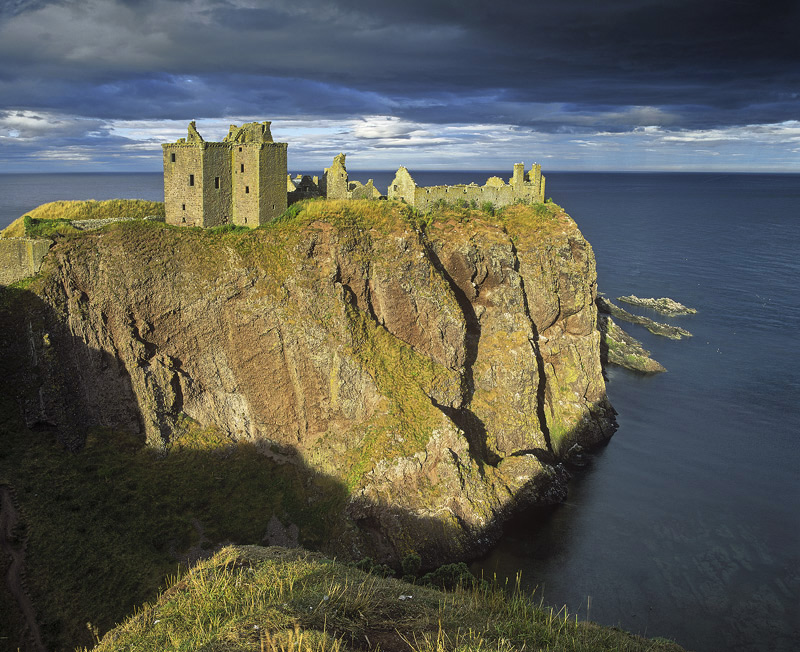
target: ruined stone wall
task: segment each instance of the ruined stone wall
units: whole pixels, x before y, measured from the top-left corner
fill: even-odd
[[[437,201],[444,201],[450,204],[464,202],[470,203],[475,202],[478,207],[482,207],[486,202],[491,202],[495,208],[513,203],[514,199],[511,186],[505,185],[500,187],[492,186],[479,186],[473,184],[467,185],[420,187],[415,188],[413,206],[422,211],[430,210]]]
[[[369,179],[367,183],[363,184],[358,181],[348,182],[347,199],[380,199],[381,195],[377,188],[375,188],[373,179]]]
[[[203,156],[203,226],[208,227],[229,223],[232,219],[231,170],[231,158],[230,149],[226,144],[218,143],[205,143]]]
[[[203,144],[177,143],[163,144],[165,213],[167,223],[182,226],[203,226]]]
[[[400,167],[397,172],[394,179],[388,189],[387,195],[389,199],[403,200],[407,203],[413,206],[415,205],[416,197],[415,193],[417,186],[407,169],[404,167]]]
[[[37,273],[45,256],[49,250],[52,243],[49,239],[9,238],[0,240],[0,285],[8,285],[33,275]]]
[[[341,153],[334,158],[331,168],[325,168],[323,176],[322,188],[323,196],[329,199],[348,199],[348,174],[345,165],[345,155]]]
[[[258,220],[257,224],[264,224],[283,213],[287,206],[286,176],[287,172],[287,151],[288,145],[284,143],[264,143],[259,154],[259,191],[258,196],[260,202]]]
[[[388,198],[402,200],[420,211],[429,211],[438,200],[454,204],[466,202],[481,207],[490,202],[496,209],[519,200],[529,202],[544,202],[544,178],[541,174],[541,167],[536,163],[529,173],[525,174],[523,164],[516,164],[508,184],[498,177],[491,177],[482,187],[475,184],[466,185],[421,187],[417,186],[407,169],[403,167],[399,168],[388,190]]]

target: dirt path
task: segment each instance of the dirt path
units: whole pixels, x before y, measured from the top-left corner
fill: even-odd
[[[22,582],[24,567],[24,558],[25,554],[23,545],[15,542],[13,538],[13,530],[18,520],[18,516],[11,489],[8,485],[0,485],[0,554],[7,555],[11,561],[6,577],[6,581],[11,594],[23,615],[27,632],[33,645],[32,649],[38,652],[46,652],[36,620],[35,611]]]

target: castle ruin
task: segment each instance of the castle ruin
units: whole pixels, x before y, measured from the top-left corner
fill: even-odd
[[[517,202],[544,202],[545,182],[540,165],[535,163],[527,174],[522,163],[515,164],[508,183],[498,177],[490,177],[482,187],[477,184],[419,187],[405,167],[400,167],[385,196],[380,193],[371,179],[365,184],[349,180],[343,152],[337,155],[321,177],[305,175],[294,180],[287,174],[287,144],[273,142],[269,122],[232,125],[222,142],[207,142],[201,137],[193,120],[188,127],[188,135],[174,143],[163,143],[164,183],[166,222],[173,225],[210,227],[227,224],[243,225],[253,228],[266,223],[283,213],[287,205],[307,198],[351,199],[397,199],[423,212],[431,210],[437,202],[466,203],[483,207],[490,203],[494,209]]]
[[[287,207],[286,179],[287,171],[287,143],[273,143],[269,122],[244,124],[241,128],[231,124],[229,132],[222,142],[207,142],[199,135],[194,121],[189,124],[187,138],[163,145],[164,185],[166,222],[173,225],[210,227],[226,224],[233,224],[254,227],[264,224],[281,214]]]
[[[514,165],[512,176],[507,184],[499,177],[490,177],[482,187],[474,183],[466,185],[418,187],[406,167],[400,167],[388,189],[388,198],[402,200],[416,209],[425,212],[431,209],[436,203],[441,201],[449,203],[474,202],[480,207],[489,202],[496,208],[518,202],[535,203],[544,201],[545,178],[541,173],[541,166],[535,163],[526,175],[523,162]]]
[[[373,179],[369,179],[366,184],[356,181],[350,181],[345,162],[346,156],[343,152],[334,157],[331,167],[325,168],[322,178],[305,175],[295,181],[287,176],[287,189],[289,193],[289,204],[293,203],[302,199],[317,197],[323,197],[329,199],[385,199],[374,185]]]

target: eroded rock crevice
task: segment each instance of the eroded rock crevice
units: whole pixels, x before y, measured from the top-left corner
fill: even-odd
[[[540,336],[536,325],[531,314],[524,279],[520,273],[520,262],[515,245],[510,241],[513,260],[513,269],[519,275],[519,282],[524,310],[524,314],[527,318],[532,332],[532,336],[529,341],[536,363],[537,384],[536,389],[536,410],[540,428],[546,444],[548,453],[553,454],[553,447],[547,420],[547,410],[548,398],[547,394],[548,384],[545,368],[545,362],[538,344]]]

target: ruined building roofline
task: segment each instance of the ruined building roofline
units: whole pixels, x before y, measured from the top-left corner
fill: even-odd
[[[545,178],[536,162],[526,172],[524,163],[515,163],[508,183],[498,176],[489,177],[482,187],[476,183],[419,187],[405,166],[399,168],[385,196],[380,193],[371,178],[367,183],[349,180],[345,153],[338,153],[321,177],[304,176],[294,180],[287,174],[287,143],[273,142],[269,121],[230,125],[228,133],[221,142],[205,142],[193,121],[188,124],[187,136],[174,143],[162,143],[167,221],[172,224],[206,226],[231,223],[256,226],[276,217],[292,202],[315,197],[334,199],[370,199],[387,198],[401,200],[419,210],[426,210],[443,201],[485,205],[489,203],[496,208],[517,202],[544,202]]]
[[[162,147],[171,146],[202,147],[219,147],[223,146],[230,147],[234,145],[240,146],[247,145],[280,144],[287,145],[289,143],[275,143],[271,134],[270,121],[246,123],[239,127],[235,125],[230,125],[228,133],[222,141],[205,141],[197,130],[195,121],[190,121],[187,130],[187,137],[178,139],[175,143],[162,144]]]

